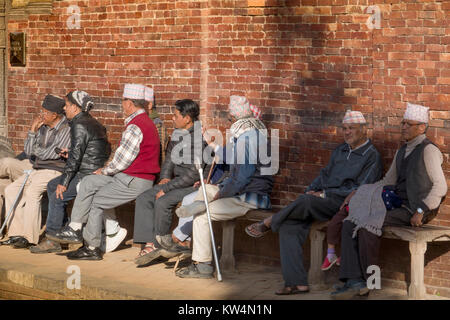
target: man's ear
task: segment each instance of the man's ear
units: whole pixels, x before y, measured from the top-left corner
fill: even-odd
[[[184,118],[186,119],[187,123],[191,122],[192,124],[194,122],[190,116],[188,115],[187,114]]]
[[[427,130],[428,126],[428,125],[424,123],[419,125],[421,126],[423,130],[422,129],[422,134],[425,134]]]

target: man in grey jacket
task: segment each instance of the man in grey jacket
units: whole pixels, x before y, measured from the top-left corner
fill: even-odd
[[[156,239],[156,235],[165,235],[169,233],[172,220],[172,209],[187,195],[195,191],[194,183],[199,180],[199,174],[194,164],[195,158],[203,159],[203,150],[206,144],[202,139],[201,125],[198,118],[200,111],[197,103],[189,99],[176,101],[173,119],[175,128],[166,152],[166,157],[161,169],[159,183],[139,196],[136,200],[134,234],[134,242],[143,244],[143,248],[134,262],[139,265],[146,265],[161,255],[161,248]]]
[[[24,174],[19,177],[5,189],[5,209],[7,213],[12,207],[24,181],[26,182],[20,198],[14,209],[14,214],[8,222],[8,239],[2,244],[11,244],[16,248],[25,248],[38,243],[41,224],[41,201],[43,193],[47,190],[47,183],[54,178],[59,177],[64,169],[65,162],[56,148],[65,149],[69,148],[71,142],[70,127],[66,118],[63,114],[64,99],[51,95],[47,95],[42,104],[41,113],[35,118],[27,135],[24,150],[29,160],[8,159],[7,165],[25,169],[32,169],[29,178]]]
[[[347,111],[343,121],[343,130],[345,143],[341,144],[334,150],[327,166],[321,170],[319,176],[310,184],[305,193],[279,212],[264,220],[253,224],[245,228],[248,235],[255,237],[260,237],[271,229],[275,232],[279,232],[281,261],[283,277],[286,285],[275,294],[282,295],[304,293],[309,291],[306,272],[303,265],[302,246],[308,234],[311,222],[315,220],[324,221],[331,219],[338,211],[346,196],[359,186],[366,183],[372,183],[380,178],[382,174],[382,161],[379,153],[367,137],[366,122],[363,115],[357,111]]]

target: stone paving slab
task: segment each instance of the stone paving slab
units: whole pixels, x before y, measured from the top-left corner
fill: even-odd
[[[14,249],[8,246],[0,246],[0,299],[138,299],[173,300],[289,300],[293,299],[310,300],[328,300],[330,290],[290,296],[277,296],[273,293],[283,285],[280,268],[246,263],[237,263],[237,273],[224,273],[222,282],[212,279],[182,279],[175,276],[172,266],[168,266],[164,263],[158,263],[142,268],[137,268],[133,261],[139,250],[135,247],[127,247],[105,255],[103,261],[73,261],[60,254],[33,254],[23,249]],[[401,290],[384,289],[373,291],[368,299],[407,299],[406,292]],[[71,266],[79,267],[81,278],[81,290],[67,288],[67,280],[73,274],[66,271]]]

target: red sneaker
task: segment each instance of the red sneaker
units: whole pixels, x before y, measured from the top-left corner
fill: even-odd
[[[338,258],[336,258],[331,261],[328,258],[328,256],[326,256],[324,261],[321,267],[321,270],[324,271],[329,270],[338,260]]]

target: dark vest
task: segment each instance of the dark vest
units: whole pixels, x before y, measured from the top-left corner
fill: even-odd
[[[404,157],[406,150],[406,143],[400,148],[396,158],[397,180],[395,188],[396,192],[403,200],[405,205],[407,205],[414,213],[419,207],[426,211],[430,210],[423,201],[427,196],[431,190],[432,186],[432,182],[427,173],[423,155],[425,147],[429,144],[434,144],[429,140],[425,138],[422,143],[416,146],[406,159]]]

